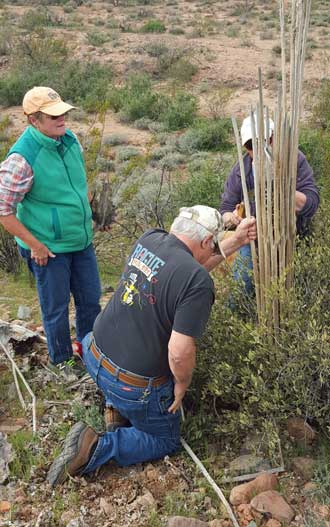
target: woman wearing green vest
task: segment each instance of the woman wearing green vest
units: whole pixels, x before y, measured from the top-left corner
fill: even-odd
[[[64,102],[55,91],[47,87],[35,87],[26,93],[23,100],[23,110],[27,116],[29,125],[10,150],[6,159],[0,166],[0,221],[4,228],[15,237],[22,255],[35,276],[51,364],[64,366],[73,365],[73,356],[69,324],[69,312],[70,292],[73,296],[76,310],[76,331],[78,343],[92,329],[95,318],[99,312],[100,284],[95,255],[92,243],[92,215],[89,203],[85,167],[80,144],[74,134],[65,127],[65,115],[74,107]]]

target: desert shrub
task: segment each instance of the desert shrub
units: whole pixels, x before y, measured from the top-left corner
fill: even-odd
[[[198,71],[198,67],[185,58],[182,58],[170,66],[168,70],[168,76],[174,79],[179,82],[184,83],[189,82],[192,78]]]
[[[0,163],[5,157],[10,147],[14,140],[15,139],[11,136],[9,128],[11,123],[10,119],[8,116],[4,117],[0,120]]]
[[[169,33],[175,35],[180,35],[185,34],[185,30],[183,28],[179,27],[173,27],[169,29]]]
[[[217,156],[215,157],[205,157],[201,159],[197,165],[193,160],[188,166],[188,171],[189,175],[187,179],[174,184],[175,190],[175,205],[177,208],[181,206],[191,206],[197,203],[207,205],[219,209],[220,197],[223,190],[224,182],[229,172],[230,167],[232,163],[232,156]]]
[[[162,145],[164,146],[157,147],[152,150],[151,155],[151,159],[154,160],[159,160],[166,156],[167,154],[172,153],[173,150],[172,149],[169,145]]]
[[[237,443],[252,430],[262,430],[269,422],[283,423],[286,418],[293,415],[301,415],[329,432],[330,422],[328,413],[329,395],[327,387],[330,380],[330,340],[326,329],[329,322],[329,308],[324,289],[324,280],[329,279],[326,262],[330,255],[327,238],[321,247],[300,247],[297,256],[296,266],[297,273],[296,292],[281,292],[286,295],[290,314],[275,343],[270,340],[266,328],[256,325],[254,319],[244,320],[228,309],[226,285],[223,281],[217,285],[217,298],[207,330],[200,343],[198,367],[186,403],[195,416],[189,424],[190,439],[197,439],[199,427],[194,420],[202,421],[204,433],[223,446],[231,441]]]
[[[299,147],[306,156],[313,170],[317,185],[320,188],[324,202],[330,200],[330,188],[328,174],[328,169],[330,161],[330,133],[328,130],[318,129],[314,129],[310,127],[306,127],[301,130],[300,136]]]
[[[104,145],[116,146],[124,144],[126,144],[129,142],[127,136],[120,134],[111,134],[111,135],[104,137],[103,142]]]
[[[170,206],[172,193],[171,182],[169,174],[166,170],[157,168],[148,168],[144,167],[136,167],[127,174],[123,174],[118,185],[114,193],[114,203],[115,207],[121,210],[122,223],[124,223],[127,231],[132,233],[141,232],[152,226],[164,227],[171,215],[171,210]]]
[[[328,129],[330,121],[330,79],[323,79],[321,82],[320,87],[315,97],[315,101],[312,108],[312,124],[323,129]]]
[[[163,121],[168,130],[173,131],[190,126],[196,117],[197,107],[197,102],[194,96],[185,92],[178,92],[172,97],[164,98],[164,102],[162,111],[160,115],[160,120]]]
[[[112,70],[109,65],[102,65],[96,62],[88,63],[73,60],[68,58],[68,51],[64,41],[38,35],[31,35],[20,42],[15,52],[15,62],[8,73],[0,79],[0,103],[7,106],[20,104],[26,91],[36,85],[48,85],[57,90],[63,97],[83,106],[87,110],[95,110],[106,101],[109,82],[112,77]]]
[[[0,56],[3,55],[9,55],[11,51],[12,47],[13,40],[12,33],[12,29],[9,27],[4,26],[6,27],[2,27],[0,34]]]
[[[169,49],[164,42],[150,42],[144,46],[144,50],[152,57],[158,58],[159,57],[168,53]]]
[[[230,145],[229,139],[231,131],[231,125],[228,119],[209,120],[205,119],[200,119],[193,124],[195,125],[178,139],[178,147],[181,152],[192,153],[201,150],[222,150],[228,148]]]
[[[87,41],[89,45],[97,47],[101,46],[109,40],[109,37],[105,34],[95,30],[93,31],[88,32],[87,37]]]
[[[159,166],[162,168],[170,170],[174,170],[178,165],[185,163],[186,157],[181,154],[177,152],[173,152],[165,155],[159,162]]]
[[[128,146],[129,147],[122,147],[117,150],[116,158],[118,162],[126,161],[132,158],[140,155],[140,151],[136,148]]]
[[[96,160],[96,164],[99,172],[114,172],[115,170],[115,164],[113,160],[111,159],[109,159],[99,155]]]
[[[119,110],[125,114],[130,121],[134,121],[143,117],[147,117],[152,118],[156,117],[156,109],[158,98],[157,94],[153,92],[150,80],[146,75],[138,75],[130,77],[125,86],[120,88],[112,88],[109,94],[109,102],[114,111],[118,112]]]
[[[166,27],[163,22],[162,22],[158,20],[150,20],[144,24],[141,28],[140,31],[143,33],[163,33],[166,31]]]
[[[161,94],[154,91],[149,78],[142,75],[136,75],[128,80],[125,86],[119,88],[113,87],[109,93],[109,103],[116,112],[120,111],[122,116],[129,122],[136,121],[140,119],[145,118],[163,123],[168,130],[176,130],[188,126],[192,123],[197,111],[197,103],[195,97],[189,94],[182,92],[178,92],[172,97]]]
[[[25,12],[21,19],[20,23],[21,27],[28,31],[35,31],[43,27],[47,26],[51,26],[59,23],[59,20],[55,20],[52,14],[48,10],[43,8],[39,9],[33,9]]]
[[[146,117],[141,117],[143,118],[138,119],[134,122],[134,126],[138,129],[143,130],[149,130],[153,122],[154,124],[154,121]]]

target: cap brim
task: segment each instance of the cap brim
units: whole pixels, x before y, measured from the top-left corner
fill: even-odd
[[[53,105],[49,105],[43,108],[42,106],[39,110],[47,115],[54,116],[59,116],[66,113],[71,110],[76,108],[75,107],[69,104],[62,101]]]

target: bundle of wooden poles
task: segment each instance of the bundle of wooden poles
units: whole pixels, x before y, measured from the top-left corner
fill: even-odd
[[[295,245],[295,233],[296,225],[295,202],[298,148],[299,120],[301,112],[302,88],[306,45],[311,6],[311,0],[292,0],[291,11],[290,46],[290,89],[287,95],[286,41],[284,0],[280,0],[281,51],[282,55],[282,79],[276,107],[274,111],[274,133],[270,145],[269,108],[264,106],[262,86],[262,73],[259,67],[259,99],[255,108],[251,109],[254,179],[257,228],[258,232],[257,245],[252,241],[251,245],[258,316],[259,321],[274,329],[276,334],[286,313],[285,297],[279,293],[281,287],[287,289],[293,286],[293,260]],[[236,119],[232,118],[237,144],[246,214],[249,218],[250,208],[245,177],[241,144]]]

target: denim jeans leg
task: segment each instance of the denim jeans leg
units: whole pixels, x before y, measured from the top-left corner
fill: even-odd
[[[78,341],[81,342],[85,335],[92,330],[95,320],[100,311],[100,306],[99,302],[101,294],[101,289],[96,257],[92,243],[89,247],[82,251],[72,253],[71,281],[70,286],[74,298],[76,311],[76,336]]]
[[[241,247],[238,255],[235,260],[233,268],[234,281],[238,281],[243,280],[245,290],[248,296],[253,292],[253,284],[251,275],[251,271],[253,268],[251,249],[249,244]]]
[[[69,324],[69,313],[68,308],[70,300],[70,255],[62,254],[57,254],[55,258],[49,258],[46,266],[39,266],[32,260],[30,251],[20,247],[20,253],[25,259],[36,280],[36,284],[38,293],[44,327],[47,338],[48,350],[51,362],[57,364],[69,359],[72,355],[72,349]]]
[[[167,410],[173,400],[173,384],[172,379],[158,387],[137,388],[122,382],[107,371],[93,355],[89,350],[90,334],[83,341],[83,359],[87,369],[103,393],[108,404],[112,404],[123,416],[130,420],[132,426],[127,428],[120,428],[113,432],[106,432],[101,436],[91,459],[85,468],[84,473],[92,472],[99,466],[112,459],[122,466],[158,459],[175,452],[180,446],[180,413],[170,414]]]

